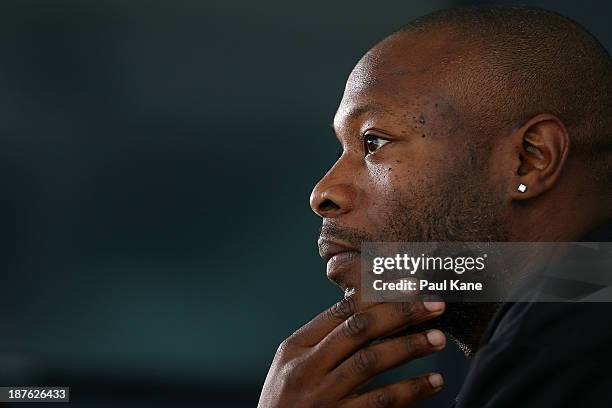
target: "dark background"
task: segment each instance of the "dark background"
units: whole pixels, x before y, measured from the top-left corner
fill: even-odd
[[[0,385],[70,385],[74,407],[169,406],[253,407],[276,347],[289,334],[340,297],[340,293],[325,277],[325,268],[316,251],[319,220],[307,205],[311,188],[334,161],[337,145],[329,127],[347,76],[359,57],[380,39],[413,18],[433,10],[464,2],[442,1],[273,1],[262,3],[243,1],[3,1],[0,5],[0,182],[2,187],[0,214],[2,247],[0,313]],[[453,344],[443,354],[414,363],[395,373],[395,377],[437,370],[446,375],[447,391],[426,406],[445,408],[459,389],[467,364]],[[612,36],[609,24],[610,8],[602,3],[544,1],[531,3],[560,11],[584,24],[610,48]]]

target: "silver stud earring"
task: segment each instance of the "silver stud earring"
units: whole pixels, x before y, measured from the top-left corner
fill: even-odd
[[[519,192],[524,193],[527,191],[527,185],[526,185],[522,183],[520,184],[519,185],[517,189]]]

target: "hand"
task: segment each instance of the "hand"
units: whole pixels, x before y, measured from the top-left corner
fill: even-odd
[[[440,315],[445,307],[444,302],[424,302],[422,298],[416,297],[409,302],[360,304],[357,292],[334,305],[316,317],[284,341],[279,347],[265,381],[258,405],[259,408],[288,408],[334,407],[346,408],[369,407],[403,407],[437,393],[443,386],[442,376],[433,373],[392,384],[358,395],[354,390],[375,376],[400,364],[435,352],[444,348],[446,340],[442,331],[434,330],[388,339],[376,344],[370,342]]]

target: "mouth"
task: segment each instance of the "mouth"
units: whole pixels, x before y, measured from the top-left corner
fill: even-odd
[[[318,241],[319,251],[320,256],[327,264],[327,277],[338,284],[345,293],[345,296],[350,295],[355,289],[354,283],[348,281],[355,277],[355,273],[351,273],[351,269],[357,264],[360,258],[360,249],[348,243],[322,236]]]
[[[353,246],[347,243],[322,236],[318,241],[319,253],[321,257],[324,261],[328,263],[334,258],[340,259],[355,255],[360,253],[360,249]]]

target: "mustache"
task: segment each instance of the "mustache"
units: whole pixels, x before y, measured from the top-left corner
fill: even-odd
[[[373,242],[374,240],[372,235],[364,231],[355,228],[343,226],[333,221],[324,220],[320,228],[319,237],[336,238],[347,243],[356,248],[360,248],[362,242]]]

